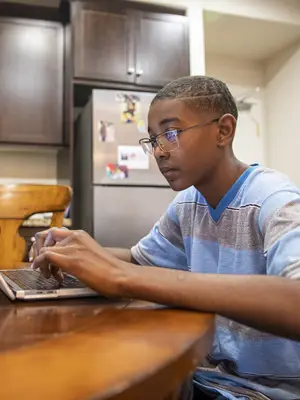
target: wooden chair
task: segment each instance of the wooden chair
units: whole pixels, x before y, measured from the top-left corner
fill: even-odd
[[[63,224],[64,212],[69,204],[71,199],[72,193],[70,187],[66,186],[50,185],[0,185],[0,268],[11,269],[20,266],[25,255],[26,244],[24,239],[20,237],[18,231],[23,222],[34,213],[53,212],[51,226],[61,227]]]

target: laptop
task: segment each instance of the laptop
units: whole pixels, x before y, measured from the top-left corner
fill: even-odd
[[[76,278],[74,276],[64,273],[64,281],[60,285],[52,276],[48,279],[45,278],[37,271],[29,269],[13,269],[9,270],[0,270],[0,288],[7,296],[11,300],[21,300],[25,301],[34,300],[42,300],[64,298],[78,298],[99,296],[99,294],[86,286]]]

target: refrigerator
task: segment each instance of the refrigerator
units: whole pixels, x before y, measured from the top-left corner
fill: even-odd
[[[154,157],[145,155],[139,144],[139,139],[148,136],[147,129],[147,117],[149,106],[155,94],[129,91],[93,89],[88,105],[83,108],[76,120],[74,133],[73,178],[72,224],[75,229],[83,229],[95,238],[102,246],[128,248],[134,245],[151,230],[153,226],[166,210],[176,193],[172,191],[164,177],[160,173]]]

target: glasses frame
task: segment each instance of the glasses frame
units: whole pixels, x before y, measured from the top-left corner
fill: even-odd
[[[156,147],[158,146],[160,150],[166,153],[168,153],[177,150],[179,147],[178,135],[193,129],[199,128],[203,128],[213,123],[220,122],[218,121],[222,118],[220,117],[212,120],[206,123],[200,123],[192,126],[185,129],[173,129],[167,130],[155,136],[154,136],[147,138],[143,138],[139,140],[139,143],[142,147],[145,153],[148,154],[148,152],[151,156],[153,154]],[[173,149],[169,150],[165,150],[161,144],[159,140],[159,138],[165,136],[168,132],[172,132],[170,131],[176,131],[175,138],[176,136],[177,147]],[[152,152],[151,153],[145,150],[143,146],[143,144],[151,144],[152,148]]]

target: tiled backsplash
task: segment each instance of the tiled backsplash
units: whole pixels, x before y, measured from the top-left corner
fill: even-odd
[[[36,147],[25,147],[15,148],[10,147],[0,148],[0,184],[13,183],[30,183],[53,184],[57,184],[57,150],[51,148],[47,149]]]

